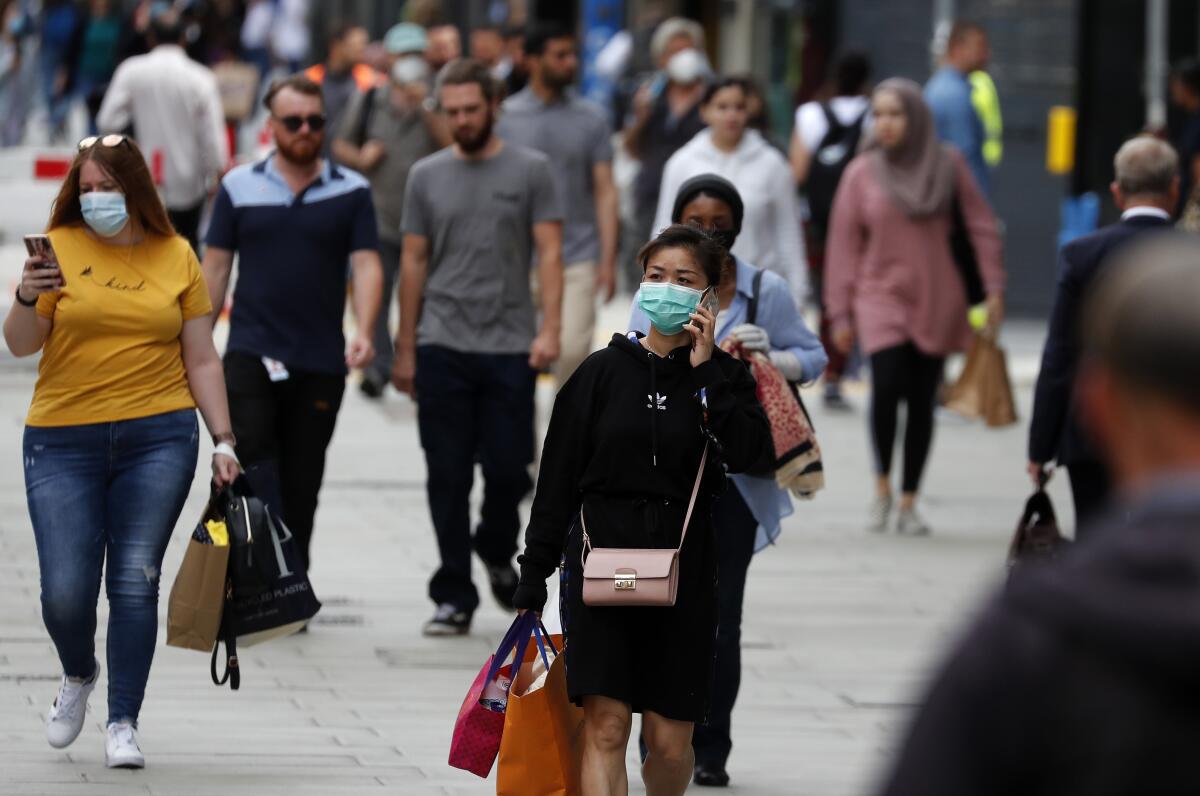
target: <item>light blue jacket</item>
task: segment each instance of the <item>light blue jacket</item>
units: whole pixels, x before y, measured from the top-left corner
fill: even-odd
[[[788,350],[797,357],[802,367],[803,382],[813,381],[821,375],[827,365],[828,357],[817,335],[809,329],[802,317],[786,281],[774,272],[764,270],[758,303],[756,323],[767,332],[773,350]],[[772,543],[778,536],[782,519],[794,513],[788,491],[779,488],[773,479],[734,473],[731,478],[759,524],[756,551]],[[753,295],[753,279],[760,270],[737,258],[737,290],[731,305],[719,313],[716,334],[717,343],[723,341],[735,327],[747,322],[748,305]],[[650,324],[638,305],[635,294],[629,325],[629,331],[649,332]]]
[[[924,89],[925,99],[934,117],[938,138],[955,146],[963,154],[980,189],[986,197],[990,195],[990,173],[984,157],[985,129],[971,98],[972,89],[967,77],[952,67],[944,66],[931,77]]]

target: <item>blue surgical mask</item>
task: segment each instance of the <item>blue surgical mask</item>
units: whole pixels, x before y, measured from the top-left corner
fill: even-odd
[[[101,237],[113,237],[123,229],[129,218],[124,194],[117,192],[88,192],[80,195],[81,212],[85,222]]]
[[[670,283],[643,283],[640,287],[638,298],[638,305],[648,318],[651,324],[663,334],[669,336],[679,334],[697,308],[703,295],[702,291]]]

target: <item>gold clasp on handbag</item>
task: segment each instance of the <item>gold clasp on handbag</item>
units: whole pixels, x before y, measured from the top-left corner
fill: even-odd
[[[636,590],[637,574],[631,570],[619,570],[614,577],[614,590]]]

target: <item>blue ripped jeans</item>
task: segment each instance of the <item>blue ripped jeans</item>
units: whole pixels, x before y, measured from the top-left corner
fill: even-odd
[[[109,722],[138,719],[156,643],[160,573],[164,553],[195,476],[198,450],[198,425],[195,410],[182,410],[128,421],[63,427],[25,427],[23,447],[26,491],[39,559],[43,619],[67,676],[87,679],[94,672],[96,613],[102,570],[110,609],[107,642]]]

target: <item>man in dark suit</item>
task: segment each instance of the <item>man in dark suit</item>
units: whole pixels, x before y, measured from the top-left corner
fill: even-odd
[[[1053,565],[1019,565],[958,644],[912,723],[903,750],[881,792],[885,796],[1004,796],[1038,794],[1061,796],[1195,796],[1200,790],[1196,751],[1200,744],[1200,472],[1200,240],[1184,233],[1166,233],[1128,247],[1100,279],[1084,313],[1084,354],[1078,386],[1080,413],[1113,472],[1119,504],[1091,529],[1087,543],[1075,545]]]
[[[1056,298],[1036,389],[1029,435],[1029,472],[1036,485],[1049,476],[1048,464],[1053,461],[1067,469],[1076,513],[1076,533],[1106,502],[1110,493],[1110,474],[1077,422],[1074,395],[1081,348],[1078,314],[1085,296],[1114,253],[1138,237],[1170,227],[1179,194],[1178,157],[1171,146],[1155,138],[1139,137],[1124,143],[1114,159],[1115,179],[1110,187],[1117,207],[1123,211],[1121,221],[1068,243],[1062,250]]]

